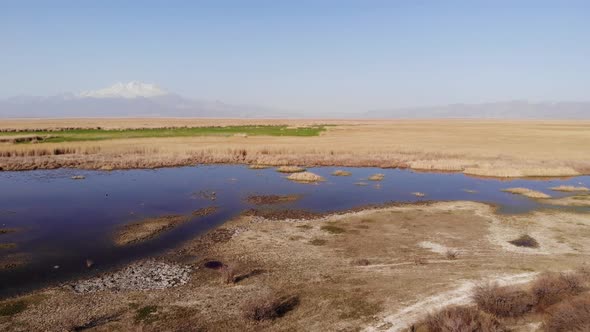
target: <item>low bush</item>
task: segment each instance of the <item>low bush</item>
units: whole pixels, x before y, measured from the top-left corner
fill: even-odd
[[[590,296],[586,294],[571,299],[557,305],[550,311],[544,323],[545,331],[550,332],[582,331],[590,331]]]
[[[474,292],[473,298],[479,309],[485,312],[501,317],[520,317],[533,309],[535,302],[534,296],[523,290],[509,286],[502,287],[494,283],[484,284],[477,286]]]
[[[542,310],[549,306],[562,301],[567,298],[579,294],[584,291],[584,285],[583,278],[580,274],[574,273],[562,273],[558,274],[554,273],[548,273],[540,276],[533,282],[531,289],[532,293],[535,298],[537,309]]]
[[[508,331],[497,319],[490,315],[480,311],[475,308],[471,307],[456,306],[446,308],[435,314],[429,315],[424,322],[418,325],[419,328],[414,327],[413,330],[418,331],[424,330],[430,332],[503,332]]]

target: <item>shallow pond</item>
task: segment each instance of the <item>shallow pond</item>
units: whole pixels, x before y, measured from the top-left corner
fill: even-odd
[[[331,167],[313,168],[309,170],[325,177],[326,181],[316,184],[292,183],[274,169],[250,170],[246,166],[220,165],[146,170],[132,170],[105,172],[66,169],[20,172],[0,172],[0,228],[18,229],[14,233],[0,234],[0,243],[15,243],[17,247],[0,249],[0,256],[21,255],[27,263],[21,267],[0,271],[0,297],[13,293],[82,275],[99,272],[112,266],[159,253],[220,224],[244,210],[251,208],[267,208],[248,204],[246,199],[249,195],[282,194],[301,194],[301,200],[271,206],[275,209],[302,209],[318,212],[336,211],[371,204],[428,200],[472,200],[497,204],[503,213],[523,213],[542,206],[534,200],[500,191],[509,187],[524,187],[539,190],[558,198],[568,194],[549,191],[549,187],[560,185],[590,185],[590,176],[547,180],[519,179],[506,181],[470,177],[457,173],[421,173],[408,170],[367,168],[339,168]],[[120,248],[113,245],[113,232],[122,225],[149,217],[177,214],[189,214],[195,210],[210,206],[220,207],[216,213],[184,224],[150,241]],[[378,182],[365,180],[374,173],[385,173],[384,179]],[[337,169],[349,170],[353,175],[337,177],[330,174]],[[91,270],[86,267],[87,258],[95,262]],[[424,192],[426,197],[416,197],[412,192]],[[85,179],[73,180],[71,176],[83,175]],[[215,200],[211,200],[211,192],[215,192]]]

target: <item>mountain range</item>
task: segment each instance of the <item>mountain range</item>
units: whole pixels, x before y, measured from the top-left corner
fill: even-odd
[[[340,114],[336,113],[312,114],[304,112],[292,112],[257,106],[228,104],[223,102],[190,99],[163,89],[154,84],[133,81],[128,83],[118,83],[102,89],[77,93],[67,93],[45,97],[25,96],[0,99],[0,118],[31,118],[100,117],[198,117],[221,118],[292,118],[315,117],[350,118],[468,118],[510,119],[590,119],[590,102],[538,102],[516,101],[474,104],[457,104],[438,106],[383,109],[365,112]]]
[[[295,117],[302,116],[287,112],[263,107],[246,105],[234,105],[216,101],[197,100],[186,98],[177,94],[169,92],[153,84],[132,81],[128,83],[117,83],[109,87],[102,89],[77,93],[66,93],[47,97],[25,96],[7,98],[0,101],[0,118],[42,118],[89,117],[205,117],[228,118],[282,117]]]

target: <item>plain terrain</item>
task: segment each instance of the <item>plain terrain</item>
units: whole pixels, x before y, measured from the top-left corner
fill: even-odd
[[[412,120],[350,120],[316,119],[299,120],[259,119],[238,120],[226,119],[96,119],[24,120],[3,120],[0,125],[4,137],[26,136],[33,131],[44,131],[44,135],[64,135],[63,129],[89,131],[94,135],[99,135],[101,140],[80,141],[80,136],[73,141],[54,142],[26,143],[0,143],[0,169],[7,170],[68,167],[95,169],[148,168],[208,163],[236,163],[274,165],[407,167],[420,170],[454,171],[479,176],[517,177],[530,176],[569,176],[590,173],[590,162],[587,152],[590,141],[589,121]],[[261,126],[280,126],[264,130],[251,130],[241,126]],[[124,135],[130,129],[143,129],[134,132],[142,136]],[[224,129],[210,129],[210,127],[228,127]],[[281,131],[292,134],[279,135]],[[100,136],[101,131],[110,135]]]

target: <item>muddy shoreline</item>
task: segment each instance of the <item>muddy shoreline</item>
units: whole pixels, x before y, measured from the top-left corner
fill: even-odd
[[[73,169],[99,171],[134,170],[146,170],[194,166],[238,165],[251,166],[256,166],[260,164],[257,159],[248,161],[238,161],[231,157],[224,157],[219,160],[213,160],[201,157],[185,157],[180,160],[152,159],[144,159],[131,163],[123,161],[112,161],[120,157],[107,162],[105,157],[84,160],[87,156],[80,158],[71,158],[67,155],[54,158],[41,158],[33,161],[25,159],[12,158],[3,161],[0,156],[0,172],[23,172],[37,170]],[[376,168],[387,169],[407,169],[422,173],[435,173],[462,174],[474,178],[507,180],[520,179],[537,179],[541,180],[564,179],[580,176],[590,175],[590,167],[574,168],[564,173],[557,171],[553,174],[541,173],[537,174],[532,170],[530,175],[514,174],[479,174],[475,172],[469,172],[462,168],[450,170],[443,167],[439,168],[434,167],[426,169],[422,167],[413,167],[411,162],[405,161],[387,161],[359,158],[352,160],[331,160],[313,161],[313,158],[300,158],[306,161],[285,161],[278,164],[268,164],[267,168],[286,166],[293,166],[304,165],[305,168],[322,167]],[[518,165],[514,168],[514,172],[521,172],[527,173],[531,166],[525,166],[519,167]]]

